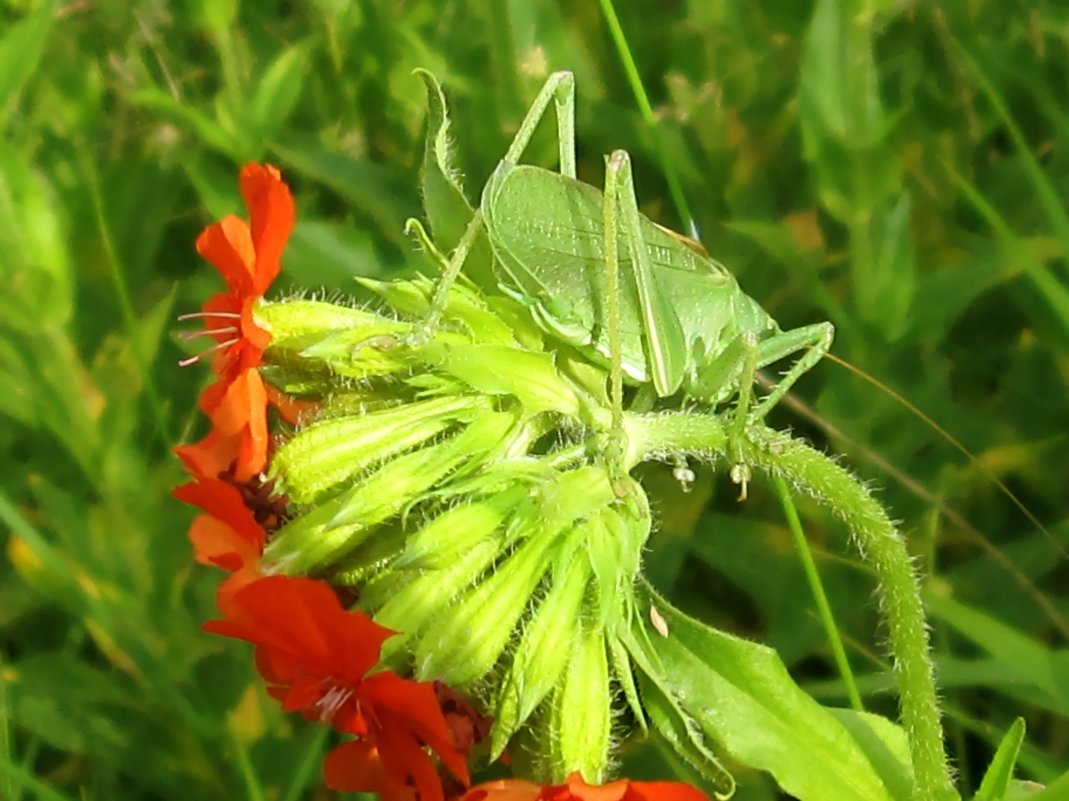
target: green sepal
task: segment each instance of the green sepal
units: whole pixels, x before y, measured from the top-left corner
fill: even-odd
[[[641,555],[650,533],[650,518],[646,496],[639,486],[629,480],[632,490],[630,497],[637,499],[638,510],[620,504],[605,508],[597,518],[591,520],[586,541],[587,554],[594,574],[594,594],[599,625],[610,629],[623,615],[624,611],[633,605],[634,583],[640,567]]]
[[[430,624],[439,625],[447,608],[461,592],[472,586],[493,564],[500,556],[504,542],[499,535],[479,542],[447,566],[439,570],[419,571],[389,571],[376,578],[362,591],[359,608],[366,610],[376,610],[373,617],[377,623],[399,632],[400,636],[392,638],[383,646],[383,659],[406,652],[408,644]]]
[[[467,423],[488,408],[489,400],[471,396],[433,399],[366,413],[322,420],[304,428],[278,450],[271,461],[270,474],[277,482],[277,490],[296,504],[310,504],[318,497],[385,460],[427,441],[454,425]]]
[[[544,412],[553,412],[572,417],[578,416],[579,401],[571,387],[563,380],[550,353],[529,351],[498,344],[480,344],[461,348],[439,348],[433,351],[428,347],[425,351],[435,367],[457,378],[477,392],[493,395],[512,395],[519,400],[528,414],[532,415]]]
[[[465,594],[443,617],[439,624],[427,631],[416,646],[414,654],[418,677],[422,680],[439,679],[451,685],[463,687],[486,675],[500,658],[521,616],[527,608],[537,585],[550,565],[553,545],[558,544],[555,536],[544,533],[529,539],[517,548],[488,576]]]
[[[504,680],[499,683],[493,714],[495,719],[491,734],[489,760],[494,761],[501,755],[515,731],[523,724],[554,687],[571,655],[573,642],[579,632],[580,613],[590,572],[589,564],[584,559],[568,558],[563,565],[559,565],[533,617],[525,626],[521,641],[512,657],[510,666]]]
[[[529,349],[541,349],[542,337],[528,317],[504,318],[476,289],[460,280],[450,288],[442,315],[445,322],[463,329],[474,342],[509,344],[516,344],[522,332],[523,346]],[[424,320],[429,313],[436,284],[422,276],[409,281],[388,282],[358,277],[358,282],[381,297],[391,308],[416,320]]]
[[[502,441],[515,425],[514,415],[487,411],[458,434],[444,441],[395,458],[354,486],[287,523],[272,539],[264,553],[265,562],[290,575],[307,573],[329,568],[372,535],[374,527],[415,504],[445,476],[470,462],[480,463],[486,456],[502,447]]]
[[[505,520],[528,493],[523,485],[514,485],[501,492],[484,498],[461,503],[436,516],[409,537],[404,551],[395,562],[391,564],[390,569],[438,570],[447,566],[460,556],[482,541],[496,535],[500,537]]]
[[[612,730],[611,691],[604,630],[593,625],[575,637],[568,667],[551,700],[549,720],[550,731],[545,739],[549,752],[548,767],[551,781],[562,782],[572,773],[578,771],[589,784],[600,784],[605,780],[609,762]]]

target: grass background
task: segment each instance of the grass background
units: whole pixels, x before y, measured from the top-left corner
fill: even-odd
[[[684,232],[694,225],[708,248],[785,327],[828,318],[838,327],[834,352],[889,384],[978,454],[968,461],[892,398],[829,362],[817,367],[773,418],[843,457],[878,487],[924,561],[951,748],[965,789],[972,791],[1000,733],[1020,714],[1029,724],[1020,775],[1047,783],[1069,767],[1069,519],[1069,404],[1069,217],[1065,202],[1069,172],[1069,8],[1064,3],[957,0],[940,4],[837,0],[766,4],[696,0],[619,3],[620,23],[653,109],[644,117],[602,12],[595,3],[527,2],[142,0],[4,1],[0,12],[0,543],[0,799],[304,799],[330,797],[319,785],[324,733],[279,715],[252,677],[248,650],[201,634],[218,576],[192,565],[184,531],[191,515],[167,494],[182,477],[168,447],[199,433],[194,404],[206,371],[178,368],[174,315],[193,309],[220,284],[191,246],[204,224],[239,207],[235,172],[248,159],[276,162],[295,189],[300,214],[281,285],[351,290],[351,275],[393,275],[419,267],[401,224],[419,211],[418,176],[425,107],[414,67],[426,67],[443,79],[452,104],[458,159],[474,199],[549,70],[575,70],[580,177],[600,184],[604,154],[623,147],[633,155],[640,204],[651,218]],[[741,507],[724,476],[705,475],[686,497],[657,469],[647,475],[661,519],[646,564],[657,585],[710,622],[775,645],[797,678],[826,703],[846,703],[774,494],[759,486]],[[893,713],[871,583],[837,525],[803,504],[807,530],[870,709]],[[658,748],[627,744],[634,774],[668,776]],[[763,777],[742,771],[739,799],[777,798]],[[531,162],[551,167],[555,146],[548,126],[529,152]],[[1043,533],[992,484],[1003,480],[1048,530]]]

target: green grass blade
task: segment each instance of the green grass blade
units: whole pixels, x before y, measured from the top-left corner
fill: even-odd
[[[864,712],[864,707],[833,613],[795,506],[785,481],[780,476],[772,476],[772,482],[780,501],[794,540],[795,546],[818,611],[819,616],[829,642],[838,671],[844,684],[851,708]]]
[[[659,128],[625,35],[620,25],[612,0],[600,0],[600,4],[622,65],[644,120],[653,139],[655,151],[677,211],[690,236],[698,239],[698,230],[682,190],[681,185],[670,157],[659,132]]]

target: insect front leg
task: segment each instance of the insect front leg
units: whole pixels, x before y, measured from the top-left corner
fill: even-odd
[[[547,80],[527,113],[505,155],[503,160],[516,165],[528,145],[537,127],[553,100],[557,119],[560,166],[561,173],[571,178],[576,178],[575,117],[575,94],[573,73],[566,71],[552,73]],[[434,294],[424,327],[424,334],[430,336],[437,329],[450,289],[455,282],[479,235],[483,233],[485,227],[481,208],[476,210],[444,269]]]
[[[685,360],[685,342],[679,318],[655,281],[648,249],[642,233],[642,225],[634,189],[629,154],[618,149],[607,160],[605,189],[603,197],[603,225],[605,265],[606,324],[609,344],[611,375],[611,396],[613,419],[612,435],[614,443],[610,456],[613,471],[619,476],[623,474],[626,449],[623,425],[623,381],[620,315],[619,234],[626,241],[639,301],[643,340],[655,394],[662,397],[672,394],[682,383]]]

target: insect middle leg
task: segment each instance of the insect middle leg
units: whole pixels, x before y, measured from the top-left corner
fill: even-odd
[[[823,358],[830,348],[835,330],[830,321],[777,332],[761,341],[754,332],[743,332],[730,342],[717,357],[705,366],[691,384],[690,391],[713,402],[724,397],[726,388],[736,386],[738,395],[733,416],[728,425],[728,447],[732,480],[740,486],[740,500],[745,500],[750,471],[741,458],[741,444],[748,424],[761,419],[777,404],[799,378]],[[801,357],[794,361],[778,383],[751,409],[755,376],[757,370],[800,351],[804,351]]]
[[[502,160],[516,165],[528,145],[538,125],[547,112],[552,100],[555,108],[557,121],[560,168],[561,174],[572,178],[576,177],[575,118],[575,94],[573,73],[559,70],[549,77],[528,111]],[[443,267],[442,274],[434,293],[424,328],[425,334],[432,334],[437,327],[446,304],[449,290],[455,282],[479,235],[483,233],[485,227],[480,209],[476,209],[471,220],[453,252]]]

